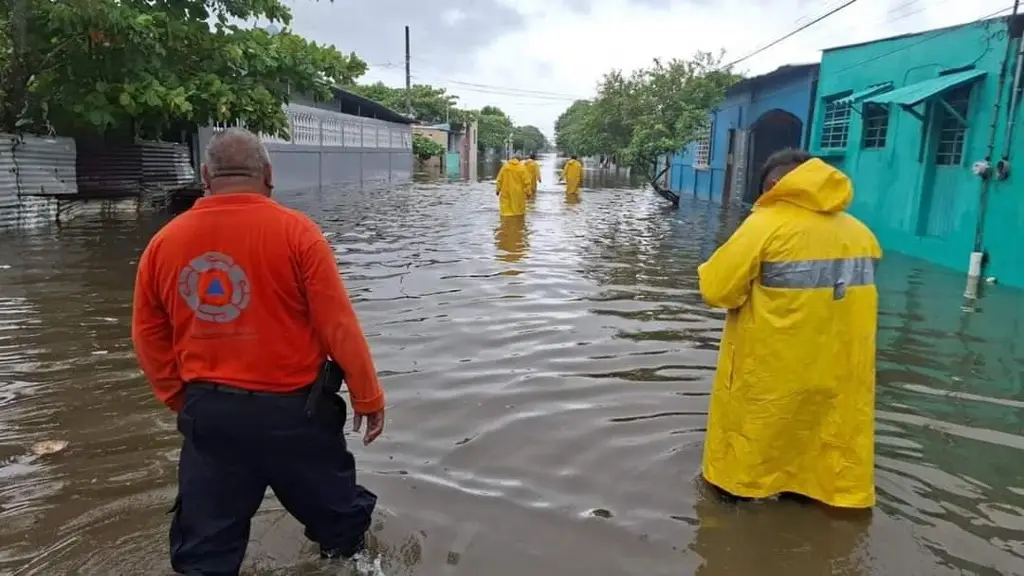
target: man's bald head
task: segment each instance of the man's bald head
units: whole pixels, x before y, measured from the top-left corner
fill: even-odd
[[[272,172],[268,153],[259,137],[251,132],[242,128],[229,128],[219,133],[215,134],[206,147],[202,169],[202,176],[210,194],[250,191],[270,195],[272,187]]]

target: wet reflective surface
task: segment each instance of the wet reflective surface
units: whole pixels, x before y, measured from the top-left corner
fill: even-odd
[[[492,183],[423,183],[392,190],[335,190],[282,194],[281,201],[311,212],[330,235],[389,393],[389,423],[384,437],[368,449],[353,441],[363,482],[381,496],[373,546],[384,574],[793,575],[1024,574],[1024,485],[1020,333],[1022,298],[1013,290],[990,288],[978,314],[961,314],[962,276],[889,254],[879,272],[881,299],[878,408],[878,506],[872,515],[850,517],[792,503],[723,505],[697,484],[709,390],[724,316],[701,305],[694,271],[743,215],[685,198],[678,213],[653,193],[607,178],[590,181],[579,203],[566,203],[547,159],[540,193],[524,222],[499,222]],[[102,227],[81,223],[59,232],[0,238],[0,574],[168,574],[166,531],[179,441],[170,414],[156,403],[135,365],[128,336],[134,262],[158,222],[107,222]],[[269,495],[255,523],[246,570],[259,574],[340,573],[315,561],[299,527]],[[33,443],[67,439],[69,446],[56,454],[33,456]]]

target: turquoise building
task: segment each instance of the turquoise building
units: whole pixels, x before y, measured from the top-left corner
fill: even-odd
[[[1020,122],[1021,44],[1022,17],[1007,17],[825,50],[821,62],[813,121],[810,151],[848,173],[857,189],[850,211],[872,228],[885,248],[966,272],[973,252],[984,253],[984,276],[994,276],[1002,283],[1024,288],[1024,250],[1016,244],[1024,239],[1024,176],[1015,170],[1024,171],[1024,131],[1013,126]]]

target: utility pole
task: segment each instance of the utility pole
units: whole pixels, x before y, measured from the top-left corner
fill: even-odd
[[[406,91],[405,95],[407,116],[412,117],[413,113],[411,99],[411,80],[410,57],[410,30],[409,26],[405,26],[405,73]]]

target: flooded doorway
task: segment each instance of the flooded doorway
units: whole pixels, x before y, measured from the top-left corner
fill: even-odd
[[[787,148],[799,148],[801,144],[803,125],[802,121],[792,114],[780,109],[772,109],[761,116],[750,126],[750,174],[754,177],[748,177],[743,199],[745,203],[753,203],[760,195],[761,189],[760,172],[767,159],[775,152]]]

